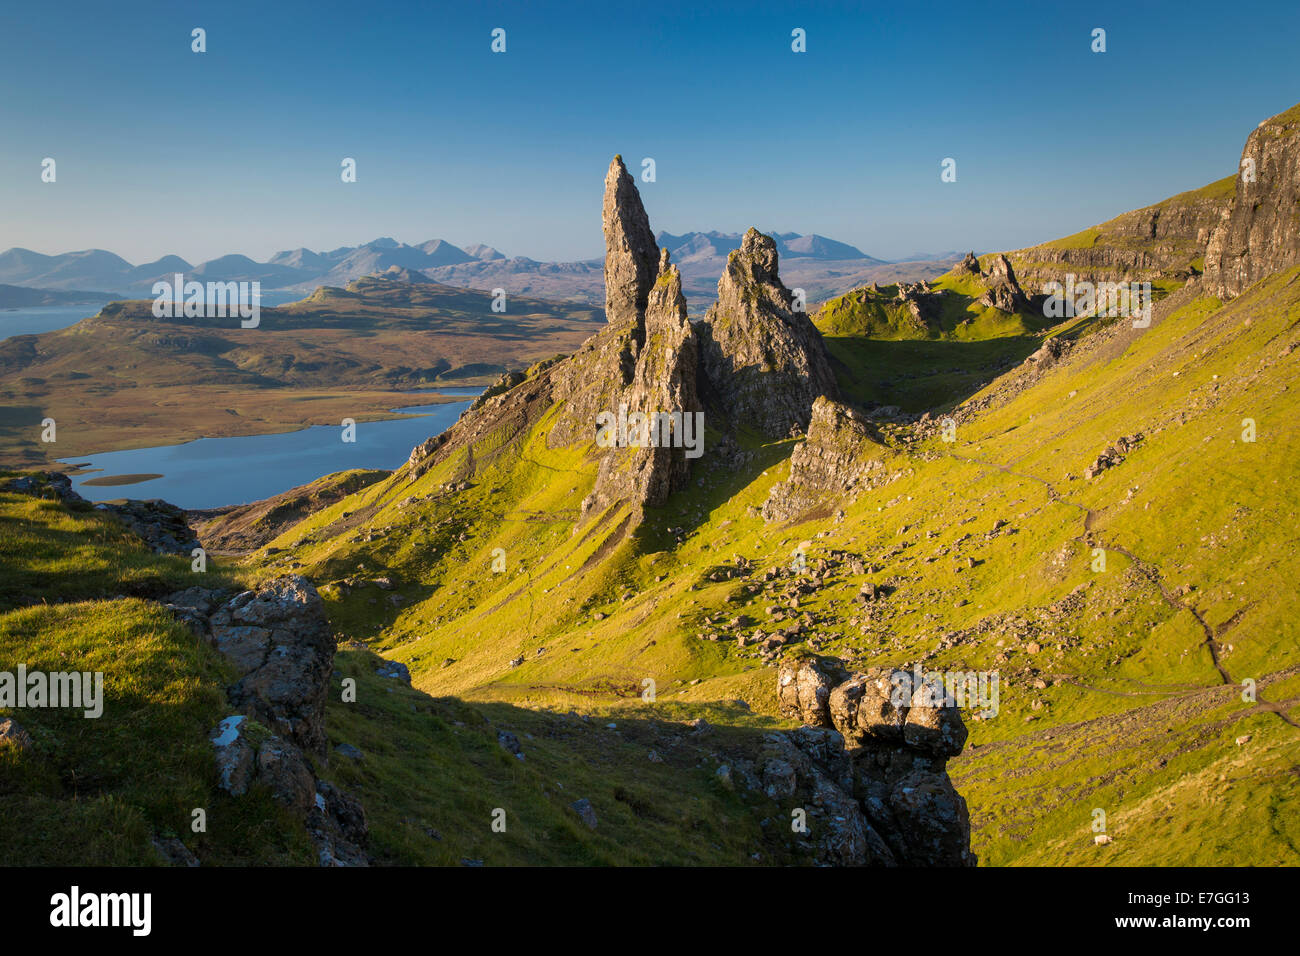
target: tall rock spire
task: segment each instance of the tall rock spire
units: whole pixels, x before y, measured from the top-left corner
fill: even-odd
[[[616,155],[610,165],[605,180],[602,220],[606,249],[604,268],[607,322],[613,327],[632,321],[640,323],[644,316],[649,292],[657,277],[660,257],[658,247],[634,180],[627,171],[620,156]]]

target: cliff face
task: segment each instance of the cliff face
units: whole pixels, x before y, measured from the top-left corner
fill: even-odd
[[[1196,261],[1203,255],[1212,232],[1232,198],[1230,177],[1199,190],[1179,194],[1152,206],[1130,211],[1081,234],[1010,253],[1021,281],[1032,293],[1051,281],[1061,281],[1066,272],[1074,275],[1077,281],[1147,281],[1165,277],[1185,279],[1192,276]]]
[[[779,280],[776,241],[752,228],[746,232],[740,249],[732,252],[718,286],[718,298],[699,327],[703,367],[713,405],[734,424],[746,423],[772,438],[782,438],[808,427],[813,401],[820,395],[836,396],[838,390],[821,336],[804,311],[795,311],[793,293]]]
[[[1230,299],[1258,280],[1300,262],[1300,105],[1261,123],[1246,139],[1232,200],[1210,238],[1206,254],[1205,280],[1210,294]]]

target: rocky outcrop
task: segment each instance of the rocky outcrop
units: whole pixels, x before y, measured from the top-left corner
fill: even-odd
[[[1029,310],[1030,303],[1018,284],[1011,264],[1005,255],[999,254],[991,260],[989,270],[982,275],[986,290],[979,300],[981,304],[1010,313]]]
[[[201,547],[198,537],[188,523],[188,517],[184,510],[161,499],[139,500],[129,499],[125,501],[96,504],[95,509],[112,514],[142,539],[157,554],[175,554],[190,555],[193,549]]]
[[[185,510],[160,499],[139,500],[125,499],[120,501],[97,503],[93,507],[98,511],[113,515],[142,540],[157,554],[179,554],[188,555],[201,544],[190,525]],[[54,499],[70,506],[84,506],[90,504],[73,489],[71,479],[60,472],[44,471],[15,477],[0,485],[0,489],[34,496]]]
[[[239,677],[226,691],[233,711],[211,733],[219,786],[233,796],[243,796],[254,784],[266,788],[277,802],[299,815],[315,844],[321,865],[367,865],[365,812],[357,801],[316,776],[315,763],[326,761],[325,703],[336,650],[319,595],[309,580],[292,574],[230,597],[226,592],[193,587],[170,596],[165,605],[222,654]]]
[[[239,678],[227,691],[232,705],[306,751],[325,754],[324,710],[335,646],[316,587],[300,576],[292,575],[273,580],[257,591],[244,591],[223,604],[209,617],[209,642],[235,666]]]
[[[1300,263],[1300,105],[1261,123],[1247,138],[1235,183],[1235,195],[1209,239],[1205,261],[1205,282],[1210,293],[1226,300],[1240,294],[1246,287],[1274,273]]]
[[[796,447],[791,456],[789,478],[773,486],[761,511],[767,521],[790,521],[815,509],[833,498],[843,506],[863,489],[888,480],[887,470],[880,456],[883,449],[877,441],[871,425],[858,411],[831,399],[819,396],[813,404],[806,439]]]
[[[845,677],[839,662],[814,657],[790,655],[778,669],[778,698],[782,714],[809,725],[789,735],[790,742],[764,776],[772,776],[774,796],[789,799],[802,787],[814,803],[834,807],[835,827],[823,828],[822,858],[827,862],[856,865],[973,866],[977,860],[971,851],[968,808],[946,774],[946,761],[962,751],[968,734],[954,703],[945,696],[942,686],[914,672],[878,669]],[[791,757],[792,750],[803,754],[803,761]]]
[[[1084,478],[1091,479],[1105,471],[1122,463],[1125,459],[1142,441],[1144,436],[1140,433],[1127,436],[1122,436],[1103,450],[1094,462],[1085,469]]]
[[[821,395],[836,397],[837,389],[830,361],[820,334],[804,311],[796,311],[793,294],[779,279],[776,241],[752,228],[746,232],[740,249],[731,252],[718,286],[718,298],[698,327],[701,340],[701,365],[708,382],[708,400],[734,425],[745,424],[770,437],[782,438],[807,428],[815,399]]]
[[[86,500],[73,490],[70,478],[66,474],[50,471],[43,471],[12,478],[0,485],[0,490],[57,500],[65,504],[83,504]]]
[[[693,444],[703,442],[703,431],[685,417],[702,411],[696,389],[697,346],[687,315],[679,271],[669,263],[666,249],[661,258],[661,271],[649,293],[644,320],[644,343],[637,358],[632,383],[618,394],[618,406],[611,413],[649,416],[651,444],[644,445],[645,434],[630,439],[642,445],[610,448],[602,459],[595,487],[582,506],[584,515],[601,510],[616,501],[627,501],[637,505],[662,506],[672,492],[685,486],[690,476],[690,464],[684,444],[688,434]],[[655,427],[655,416],[665,412],[670,416],[667,427]]]

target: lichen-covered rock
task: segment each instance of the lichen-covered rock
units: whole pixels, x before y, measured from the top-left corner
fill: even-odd
[[[903,728],[903,739],[909,746],[942,757],[956,756],[961,752],[967,739],[968,733],[955,702],[947,698],[943,685],[935,679],[928,678],[917,682],[907,708]]]
[[[787,655],[781,662],[778,669],[778,704],[782,716],[799,720],[806,725],[818,727],[831,726],[829,701],[832,690],[843,676],[820,658],[807,656]]]
[[[863,489],[888,482],[888,474],[882,458],[883,451],[869,422],[855,410],[822,395],[813,402],[806,438],[791,453],[789,478],[773,486],[762,508],[763,517],[769,521],[787,521],[792,520],[822,505],[833,496],[842,506]]]
[[[302,576],[292,575],[272,580],[257,591],[245,591],[219,607],[209,620],[211,641],[235,667],[240,677],[227,694],[234,706],[307,751],[325,754],[324,704],[336,649],[319,595],[313,585]]]
[[[246,591],[220,602],[220,592],[194,588],[172,595],[168,606],[185,620],[196,620],[196,633],[205,635],[242,676],[227,692],[228,701],[240,711],[224,719],[211,733],[219,786],[233,796],[242,796],[254,785],[267,788],[275,800],[302,818],[323,866],[367,865],[365,812],[358,801],[317,778],[312,758],[324,761],[327,754],[324,724],[325,705],[335,649],[318,593],[312,583],[297,575],[275,579],[255,591]]]
[[[776,241],[752,228],[743,237],[741,248],[731,252],[718,285],[718,297],[698,327],[701,339],[701,366],[707,380],[713,407],[734,425],[746,424],[771,437],[782,438],[807,428],[817,396],[837,396],[835,378],[820,334],[805,312],[796,310],[793,293],[779,279]]]
[[[917,771],[902,779],[891,793],[890,806],[898,825],[897,833],[906,847],[908,865],[927,866],[974,866],[977,860],[970,850],[970,829],[968,808],[964,799],[958,794],[946,773],[932,773]]]
[[[358,800],[326,781],[318,781],[313,806],[308,814],[307,829],[317,849],[319,865],[328,867],[369,866],[370,859],[366,851],[368,843],[368,826],[364,809]]]
[[[1267,276],[1300,263],[1300,105],[1262,122],[1248,137],[1243,150],[1233,198],[1209,238],[1205,258],[1205,283],[1210,294],[1226,299],[1240,294],[1245,288]]]
[[[889,846],[868,820],[854,794],[852,763],[845,751],[843,738],[833,730],[805,727],[788,733],[767,734],[764,739],[762,782],[764,792],[769,798],[803,813],[807,836],[813,842],[817,862],[824,865],[845,866],[893,866],[898,862]]]
[[[874,671],[868,674],[855,674],[831,690],[828,711],[833,725],[844,737],[849,748],[861,747],[870,737],[891,741],[902,741],[908,705],[898,706],[898,681],[906,683],[904,700],[910,703],[910,673],[903,671]]]

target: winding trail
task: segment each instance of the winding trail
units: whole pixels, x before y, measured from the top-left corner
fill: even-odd
[[[1132,562],[1134,569],[1156,587],[1164,602],[1176,612],[1185,611],[1191,614],[1205,635],[1203,645],[1208,650],[1213,664],[1220,676],[1222,684],[1240,687],[1241,683],[1230,675],[1219,654],[1219,639],[1235,626],[1246,609],[1241,609],[1217,628],[1211,626],[1194,606],[1182,601],[1179,595],[1166,586],[1165,577],[1157,564],[1142,558],[1123,546],[1105,540],[1094,534],[1093,528],[1097,515],[1093,510],[1060,494],[1050,482],[1036,475],[1018,471],[1010,467],[949,451],[948,456],[957,460],[1040,484],[1044,487],[1050,501],[1078,509],[1084,514],[1083,533],[1071,540],[1079,541],[1091,548],[1099,547],[1122,554]],[[1282,721],[1300,731],[1300,724],[1287,713],[1287,708],[1282,704],[1270,702],[1257,695],[1255,702],[1257,710],[1264,710],[1276,714]]]

